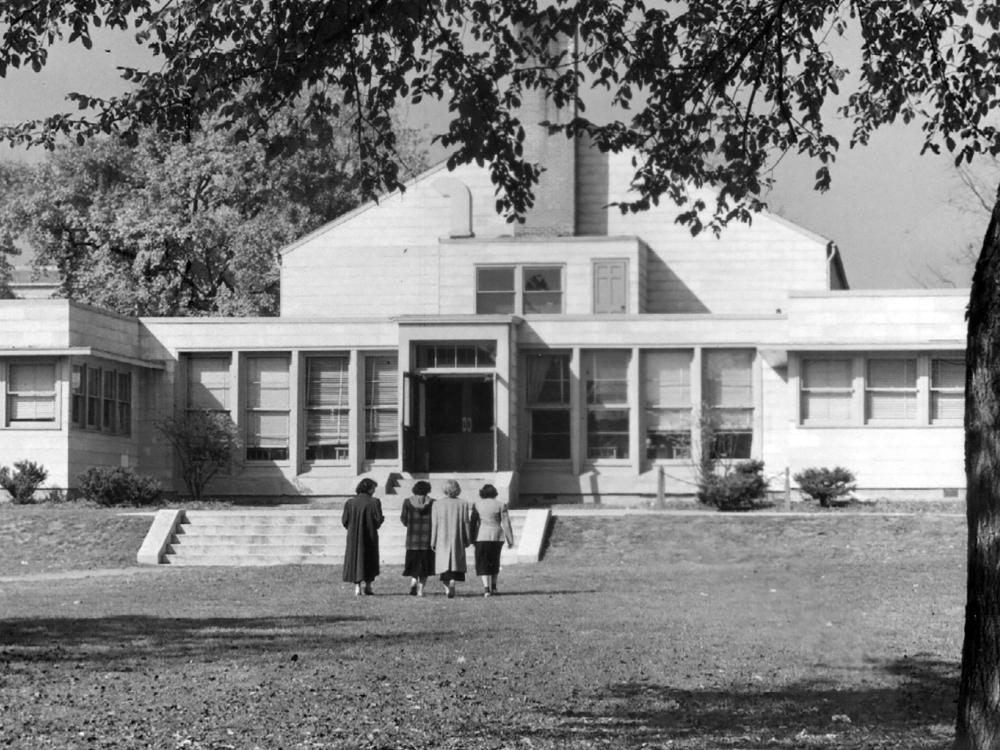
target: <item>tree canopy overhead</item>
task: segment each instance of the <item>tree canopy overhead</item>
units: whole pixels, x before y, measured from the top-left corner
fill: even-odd
[[[80,91],[69,96],[80,110],[5,128],[0,133],[11,143],[53,144],[60,136],[85,137],[98,132],[135,136],[146,124],[181,135],[203,126],[208,115],[243,138],[265,137],[273,154],[288,146],[288,134],[301,127],[330,138],[329,121],[349,117],[362,170],[359,183],[366,198],[402,185],[391,115],[398,102],[432,98],[447,102],[452,116],[437,140],[451,150],[450,163],[488,163],[498,194],[498,209],[513,218],[528,209],[539,169],[524,159],[520,103],[539,90],[558,104],[576,104],[578,116],[556,127],[571,134],[588,133],[600,149],[635,152],[635,194],[622,210],[641,210],[665,197],[684,204],[691,186],[720,185],[720,202],[701,213],[689,204],[682,218],[700,230],[703,217],[715,228],[758,209],[776,159],[789,150],[806,154],[817,161],[816,187],[825,189],[839,144],[826,127],[849,71],[832,53],[831,41],[848,32],[861,35],[861,63],[849,96],[837,102],[840,114],[853,122],[852,142],[865,143],[875,129],[896,120],[921,119],[928,149],[948,148],[961,158],[1000,151],[1000,132],[990,119],[1000,88],[1000,3],[951,0],[684,0],[357,0],[73,0],[66,2],[11,1],[0,12],[0,77],[13,67],[44,67],[48,47],[59,38],[88,45],[95,26],[129,29],[153,53],[154,67],[120,69],[132,88],[120,96],[101,99]],[[590,86],[606,91],[619,116],[609,119],[591,118],[583,103]],[[569,50],[553,42],[568,38],[577,40]]]

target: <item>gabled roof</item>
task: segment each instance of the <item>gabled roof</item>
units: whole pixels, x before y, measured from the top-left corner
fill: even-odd
[[[279,254],[283,256],[297,249],[309,241],[333,228],[338,226],[377,206],[380,202],[397,195],[402,195],[403,189],[383,194],[372,200],[368,201],[324,224],[280,249]],[[447,160],[442,160],[404,183],[404,189],[408,189],[431,175],[447,169]]]

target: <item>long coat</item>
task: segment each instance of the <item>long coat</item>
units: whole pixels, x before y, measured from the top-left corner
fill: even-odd
[[[432,525],[431,530],[431,547],[435,552],[435,569],[438,574],[450,572],[457,573],[467,571],[466,549],[471,543],[470,513],[471,507],[468,502],[460,498],[443,497],[435,501],[431,510]]]
[[[347,537],[343,568],[343,581],[348,582],[371,581],[380,573],[380,560],[378,530],[384,520],[380,500],[369,495],[361,494],[349,499],[345,504],[342,515],[342,522],[347,531]]]

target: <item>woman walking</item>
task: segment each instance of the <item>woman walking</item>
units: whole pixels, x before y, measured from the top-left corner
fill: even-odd
[[[380,571],[379,539],[378,530],[384,520],[380,500],[372,496],[378,485],[368,477],[358,483],[355,496],[346,501],[342,515],[342,524],[348,530],[343,568],[343,581],[355,583],[355,595],[373,595],[371,584]]]
[[[514,540],[507,505],[497,500],[498,492],[492,484],[485,484],[479,491],[480,498],[474,502],[471,512],[471,521],[475,534],[475,559],[476,573],[481,579],[483,586],[483,596],[488,597],[497,593],[497,580],[500,568],[500,559],[503,545],[506,541],[509,548],[513,546]]]
[[[424,596],[424,587],[428,576],[434,573],[434,552],[431,548],[431,510],[435,500],[429,496],[431,487],[428,482],[421,480],[413,484],[411,497],[405,499],[402,506],[400,521],[406,528],[406,548],[403,575],[411,577],[410,596]]]
[[[431,513],[432,520],[431,539],[431,546],[435,553],[435,568],[446,589],[447,597],[452,599],[455,595],[455,581],[464,581],[467,568],[466,559],[466,548],[471,543],[470,522],[470,504],[460,497],[461,489],[457,481],[452,479],[446,481],[442,489],[444,497],[433,503]]]

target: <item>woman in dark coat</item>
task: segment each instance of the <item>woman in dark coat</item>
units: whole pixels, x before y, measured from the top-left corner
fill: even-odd
[[[410,595],[424,596],[424,586],[428,577],[434,573],[434,553],[431,547],[431,508],[435,500],[428,496],[432,486],[427,482],[421,479],[413,485],[411,497],[405,499],[402,506],[400,520],[406,528],[406,548],[403,575],[411,577]]]
[[[373,595],[371,584],[380,571],[380,562],[378,530],[384,520],[380,500],[372,496],[378,485],[373,480],[365,478],[357,485],[356,496],[349,499],[344,506],[342,517],[343,526],[347,529],[347,538],[343,568],[343,581],[355,583],[355,595]]]

